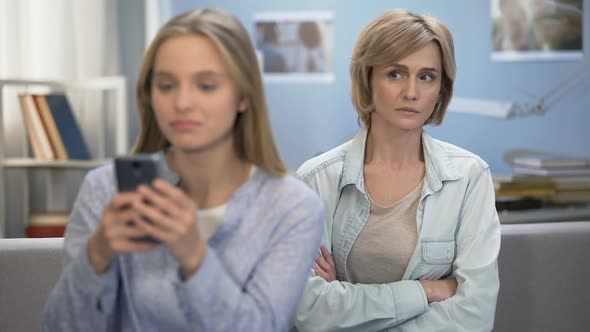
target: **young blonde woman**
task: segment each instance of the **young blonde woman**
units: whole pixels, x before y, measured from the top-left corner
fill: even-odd
[[[493,327],[496,300],[499,287],[497,261],[500,245],[500,228],[495,206],[494,190],[488,165],[476,155],[450,144],[434,139],[422,129],[427,124],[440,125],[452,95],[456,69],[452,37],[447,27],[436,18],[394,9],[382,15],[368,25],[359,36],[354,49],[350,68],[352,83],[352,100],[363,126],[359,133],[350,141],[305,163],[297,172],[320,195],[325,207],[325,234],[322,255],[316,259],[315,275],[310,279],[295,315],[294,324],[301,331],[488,331]]]
[[[141,115],[142,129],[134,152],[160,154],[166,161],[165,177],[172,181],[157,180],[150,186],[141,186],[136,192],[117,193],[112,166],[101,167],[89,173],[80,189],[65,236],[65,268],[46,306],[43,330],[53,331],[284,331],[302,291],[321,240],[323,211],[319,197],[302,182],[286,174],[286,169],[277,152],[270,130],[259,66],[248,35],[236,18],[219,10],[203,9],[181,14],[163,26],[146,52],[137,86],[137,97]],[[146,236],[156,238],[161,244],[133,240]]]

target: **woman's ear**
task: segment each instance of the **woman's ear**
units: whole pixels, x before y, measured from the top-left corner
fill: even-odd
[[[247,99],[244,97],[242,97],[239,103],[238,108],[238,112],[243,112],[247,111],[249,107],[249,103]]]

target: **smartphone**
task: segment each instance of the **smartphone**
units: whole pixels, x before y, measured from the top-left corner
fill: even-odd
[[[162,177],[162,171],[161,171],[164,161],[161,154],[136,154],[134,155],[124,156],[115,158],[114,165],[118,190],[120,192],[129,192],[136,191],[141,184],[150,185],[157,178]],[[133,240],[155,243],[161,242],[150,236],[146,236]]]

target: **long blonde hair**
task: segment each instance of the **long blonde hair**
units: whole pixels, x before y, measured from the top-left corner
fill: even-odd
[[[406,57],[433,41],[439,46],[443,66],[442,81],[439,99],[435,106],[434,111],[425,124],[441,125],[453,92],[453,87],[456,74],[456,68],[453,39],[448,27],[443,23],[432,16],[415,14],[404,10],[394,9],[383,14],[370,23],[359,35],[354,48],[350,67],[351,83],[351,98],[359,118],[359,122],[363,122],[365,126],[369,127],[371,119],[371,114],[374,109],[370,80],[373,67],[377,65],[389,65]]]
[[[252,163],[274,176],[286,175],[287,169],[279,154],[274,141],[270,125],[260,69],[256,55],[248,34],[236,17],[218,9],[204,8],[183,13],[173,18],[160,29],[144,55],[136,89],[137,102],[142,125],[141,131],[133,149],[134,153],[159,151],[170,144],[159,128],[151,102],[152,77],[155,58],[159,48],[165,41],[173,37],[185,35],[199,35],[210,39],[218,49],[231,78],[238,88],[238,94],[247,101],[248,110],[238,113],[234,129],[234,144],[236,155],[242,160]]]

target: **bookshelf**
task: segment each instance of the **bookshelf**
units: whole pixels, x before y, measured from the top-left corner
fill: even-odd
[[[53,161],[37,160],[30,158],[9,158],[4,161],[4,167],[7,168],[67,168],[88,169],[97,167],[107,163],[110,159],[77,160],[55,160]]]
[[[87,170],[109,163],[113,157],[128,153],[128,121],[126,107],[126,83],[124,77],[117,76],[88,79],[78,82],[65,82],[46,80],[28,80],[14,79],[0,80],[0,175],[0,238],[23,236],[23,232],[14,231],[26,227],[30,213],[33,198],[42,198],[45,211],[60,210],[70,210],[73,199],[65,198],[68,186],[72,192],[78,188]],[[71,103],[73,111],[91,156],[91,160],[39,160],[34,158],[28,142],[29,139],[17,97],[19,93],[45,94],[50,93],[65,93]]]

